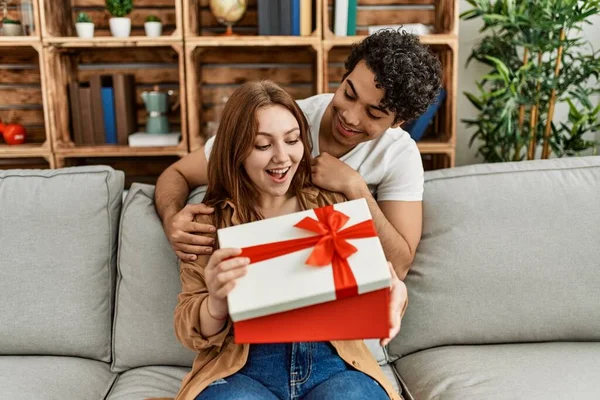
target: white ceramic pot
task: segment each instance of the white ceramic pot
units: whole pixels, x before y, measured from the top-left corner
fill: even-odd
[[[5,36],[20,36],[23,34],[22,25],[20,24],[3,24],[3,31]]]
[[[157,37],[161,36],[162,32],[162,23],[160,22],[145,22],[144,25],[146,36],[151,37]]]
[[[94,23],[88,22],[79,22],[81,23],[76,23],[76,30],[78,37],[83,38],[93,38],[94,36]]]
[[[114,17],[109,19],[110,30],[113,37],[129,37],[131,30],[131,22],[130,18],[126,17]]]

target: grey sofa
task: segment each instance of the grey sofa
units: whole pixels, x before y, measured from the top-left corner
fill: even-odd
[[[600,157],[574,159],[471,166],[426,173],[423,236],[414,265],[407,276],[410,303],[400,332],[385,352],[372,340],[368,345],[406,399],[600,399]],[[0,399],[97,399],[124,400],[174,396],[184,375],[189,371],[194,354],[181,346],[174,337],[172,319],[180,286],[177,261],[166,240],[153,206],[153,186],[134,184],[123,201],[123,174],[106,167],[82,167],[48,171],[0,171]],[[204,193],[200,188],[191,195],[190,202],[200,202]]]

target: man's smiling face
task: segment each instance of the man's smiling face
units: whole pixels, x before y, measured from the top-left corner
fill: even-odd
[[[364,61],[360,61],[342,83],[335,93],[332,103],[333,111],[331,125],[333,139],[341,145],[350,148],[355,146],[359,143],[375,139],[385,132],[389,128],[399,126],[403,121],[395,121],[395,114],[380,107],[381,102],[384,97],[384,90],[376,87],[375,75],[369,69]]]

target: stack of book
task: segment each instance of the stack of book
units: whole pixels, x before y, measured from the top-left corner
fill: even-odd
[[[76,145],[86,146],[94,146],[107,144],[128,145],[128,136],[137,130],[136,116],[135,85],[134,75],[128,74],[116,74],[112,75],[93,75],[88,82],[70,82],[69,87],[70,104],[73,141]]]
[[[333,15],[333,28],[335,36],[352,36],[356,35],[356,24],[357,4],[357,0],[335,0]]]
[[[259,35],[282,36],[310,36],[314,30],[315,9],[314,0],[280,0],[276,2],[269,0],[258,0],[258,27]]]

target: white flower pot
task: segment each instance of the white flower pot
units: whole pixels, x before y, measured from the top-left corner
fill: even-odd
[[[109,19],[110,30],[113,37],[129,37],[131,30],[131,22],[130,18],[126,17],[114,17]]]
[[[145,22],[144,25],[146,36],[151,37],[157,37],[161,36],[162,32],[162,23],[160,22]]]
[[[3,24],[3,31],[5,36],[20,36],[23,34],[22,25],[20,24],[5,24],[7,23]]]
[[[94,36],[94,23],[88,22],[79,22],[81,23],[76,23],[76,29],[78,37],[83,38],[93,38]]]

